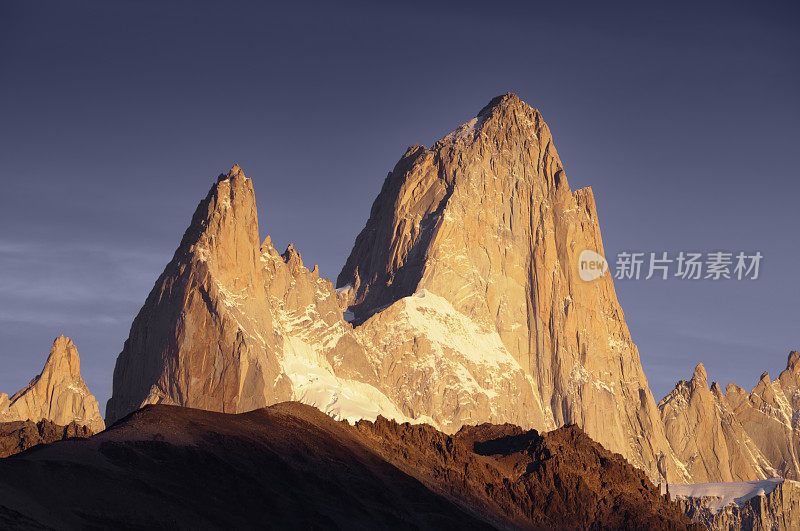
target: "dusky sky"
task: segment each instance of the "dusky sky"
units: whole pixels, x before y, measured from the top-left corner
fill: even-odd
[[[83,376],[103,407],[110,394],[113,367],[132,320],[180,240],[194,209],[218,175],[238,162],[256,186],[262,239],[268,233],[279,248],[293,241],[308,266],[319,265],[323,276],[335,279],[387,173],[410,144],[431,144],[471,118],[494,96],[511,91],[540,111],[549,125],[572,188],[593,187],[608,258],[622,251],[760,251],[764,256],[758,281],[616,280],[617,292],[657,401],[703,360],[711,380],[752,388],[763,370],[774,376],[784,368],[789,349],[800,347],[800,246],[798,240],[800,110],[800,4],[793,2],[406,2],[402,4],[307,2],[9,2],[0,3],[0,164],[3,174],[0,226],[0,391],[12,394],[39,373],[54,338],[63,332],[74,340],[81,355]]]

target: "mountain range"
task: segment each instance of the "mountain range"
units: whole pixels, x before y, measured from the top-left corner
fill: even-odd
[[[597,205],[590,188],[571,190],[551,134],[540,113],[511,93],[492,99],[475,117],[430,147],[411,146],[389,172],[335,284],[307,265],[292,244],[281,253],[268,237],[261,239],[253,184],[238,165],[219,176],[197,208],[178,247],[135,318],[116,364],[105,422],[111,427],[147,405],[166,405],[237,415],[291,400],[313,406],[334,419],[355,422],[380,418],[429,426],[443,437],[464,433],[465,426],[510,424],[523,431],[554,432],[572,425],[640,470],[653,482],[680,483],[747,481],[779,477],[799,480],[800,352],[791,352],[786,369],[774,382],[765,373],[751,393],[731,384],[723,392],[715,382],[710,388],[702,365],[657,404],[650,389],[609,273],[588,281],[579,277],[578,258],[585,249],[604,255]],[[80,378],[76,347],[64,337],[57,339],[42,375],[10,399],[0,394],[0,421],[51,420],[63,426],[74,421],[96,433],[105,427],[94,399]]]

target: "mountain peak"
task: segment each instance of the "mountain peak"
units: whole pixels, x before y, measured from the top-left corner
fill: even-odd
[[[519,139],[527,139],[538,145],[541,137],[547,140],[551,138],[547,126],[538,110],[533,108],[519,98],[516,94],[507,93],[494,98],[480,110],[476,117],[460,126],[432,146],[432,150],[449,147],[458,144],[470,144],[484,134],[494,142],[503,137],[515,137]],[[425,148],[419,148],[415,146],[409,148],[405,154],[404,159],[426,152]],[[551,154],[555,156],[554,148]],[[509,131],[513,131],[509,136]]]
[[[221,174],[218,178],[218,182],[225,181],[229,180],[235,177],[240,176],[246,179],[245,175],[238,163],[233,165],[227,174]]]
[[[177,252],[181,256],[193,252],[203,261],[218,259],[220,263],[227,261],[229,257],[234,257],[234,262],[247,261],[259,248],[259,236],[255,197],[252,183],[237,164],[233,166],[227,175],[221,173],[216,182],[210,189],[205,199],[198,204]]]
[[[303,266],[302,257],[300,253],[295,249],[291,242],[287,247],[286,251],[281,255],[285,263],[289,264],[293,269],[297,267]]]
[[[667,455],[666,439],[656,426],[658,413],[624,320],[609,325],[605,315],[621,313],[611,282],[582,283],[571,265],[577,263],[579,248],[602,249],[599,225],[588,193],[572,195],[550,132],[540,114],[511,92],[494,98],[476,116],[427,149],[410,149],[389,173],[335,285],[353,287],[348,309],[361,324],[403,299],[426,290],[438,297],[451,315],[460,316],[488,331],[523,375],[531,376],[530,392],[536,397],[525,411],[534,427],[546,429],[592,417],[580,426],[608,448],[621,453],[656,477],[666,474],[676,478],[677,470],[666,459],[660,472],[653,448]],[[607,338],[602,345],[587,352],[588,333]],[[603,421],[593,417],[597,407],[606,412]],[[622,367],[635,367],[636,377],[623,372]],[[621,434],[627,430],[638,435],[632,439]],[[522,409],[513,398],[505,404]],[[624,430],[613,430],[611,426],[627,426]]]
[[[51,348],[49,356],[44,367],[43,372],[68,374],[74,378],[81,378],[80,369],[80,360],[77,349],[72,341],[63,334],[56,338]]]
[[[800,351],[794,350],[789,353],[787,364],[787,369],[793,372],[797,372],[800,368]]]
[[[692,381],[695,381],[699,383],[703,383],[707,384],[707,373],[705,368],[702,363],[698,363],[695,369],[692,377]]]
[[[166,403],[224,411],[250,410],[289,396],[287,378],[276,379],[280,374],[276,355],[271,355],[279,345],[279,339],[273,332],[272,318],[264,281],[275,272],[266,268],[273,248],[269,237],[260,244],[257,209],[253,184],[236,163],[225,177],[218,180],[197,207],[189,226],[172,260],[165,268],[133,322],[130,334],[118,358],[114,374],[113,393],[105,411],[110,424],[147,403]]]
[[[80,361],[77,349],[72,341],[67,337],[62,335],[55,339],[42,372],[32,380],[27,386],[16,393],[9,399],[0,399],[0,422],[19,420],[30,420],[36,422],[46,419],[63,426],[74,422],[87,427],[97,434],[105,428],[97,401],[91,393],[80,375]]]
[[[530,106],[523,101],[515,94],[511,92],[507,92],[493,98],[478,112],[478,116],[489,114],[496,108],[503,109],[507,109],[521,105]]]

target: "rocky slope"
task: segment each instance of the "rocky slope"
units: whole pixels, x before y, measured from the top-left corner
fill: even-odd
[[[7,394],[0,394],[0,423],[29,420],[35,422],[42,420],[48,420],[58,425],[65,426],[74,422],[81,426],[85,426],[95,433],[103,430],[105,425],[96,400],[81,377],[80,368],[80,360],[77,349],[70,339],[62,335],[55,340],[41,374],[34,378],[27,386],[9,398]]]
[[[668,439],[695,482],[744,481],[780,477],[800,480],[800,427],[798,423],[800,406],[800,352],[790,352],[786,368],[774,382],[765,372],[750,393],[731,383],[723,392],[715,382],[709,387],[705,370],[702,364],[698,365],[691,380],[679,382],[674,390],[658,404]]]
[[[201,528],[456,528],[475,529],[530,528],[685,529],[692,526],[676,505],[660,495],[643,474],[572,427],[543,436],[511,426],[480,426],[450,437],[427,426],[403,425],[381,419],[375,424],[361,421],[358,426],[337,422],[316,409],[296,403],[286,403],[236,416],[168,406],[150,406],[126,418],[92,439],[61,442],[0,461],[0,524],[4,527],[49,527],[60,529],[103,527],[196,529]]]
[[[633,467],[623,458],[606,450],[574,425],[563,427],[543,435],[508,424],[464,427],[453,436],[448,436],[426,425],[409,425],[380,418],[375,422],[358,422],[357,428],[377,443],[381,453],[403,470],[408,470],[432,489],[467,500],[468,506],[477,507],[490,514],[502,514],[517,527],[589,529],[594,526],[617,529],[683,527],[678,508],[664,503],[664,499],[642,471]]]
[[[21,421],[0,423],[0,458],[11,456],[42,444],[47,444],[71,438],[87,438],[93,435],[92,431],[85,426],[73,422],[66,426],[60,426],[48,420],[42,420],[37,423],[30,421]]]
[[[670,485],[671,498],[679,503],[684,511],[694,522],[703,524],[707,529],[724,531],[740,529],[786,531],[800,528],[800,484],[790,480],[775,479],[747,482],[715,483],[688,485]]]

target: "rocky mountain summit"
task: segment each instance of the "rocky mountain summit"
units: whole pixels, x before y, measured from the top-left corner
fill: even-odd
[[[0,423],[20,421],[31,421],[35,423],[45,419],[61,426],[66,426],[72,423],[83,426],[96,433],[106,428],[96,399],[90,392],[80,373],[80,360],[77,349],[70,339],[62,335],[55,340],[41,374],[34,378],[28,385],[9,398],[7,394],[0,394]]]
[[[665,438],[656,407],[609,275],[588,283],[579,278],[577,267],[579,253],[587,249],[604,254],[594,199],[590,188],[571,191],[549,129],[540,113],[511,93],[493,99],[477,116],[428,149],[420,145],[409,149],[387,178],[336,284],[348,287],[357,323],[389,304],[424,290],[443,298],[458,313],[501,344],[530,383],[534,398],[525,405],[530,411],[530,425],[540,430],[575,423],[608,449],[619,452],[652,475],[676,478],[683,476]]]
[[[0,527],[72,529],[97,528],[135,528],[212,529],[216,528],[431,529],[689,529],[695,527],[645,476],[620,457],[605,450],[573,426],[543,436],[512,426],[481,425],[450,436],[425,425],[400,424],[381,418],[377,422],[339,423],[315,408],[292,402],[237,415],[166,406],[147,406],[91,439],[65,441],[0,460]]]

